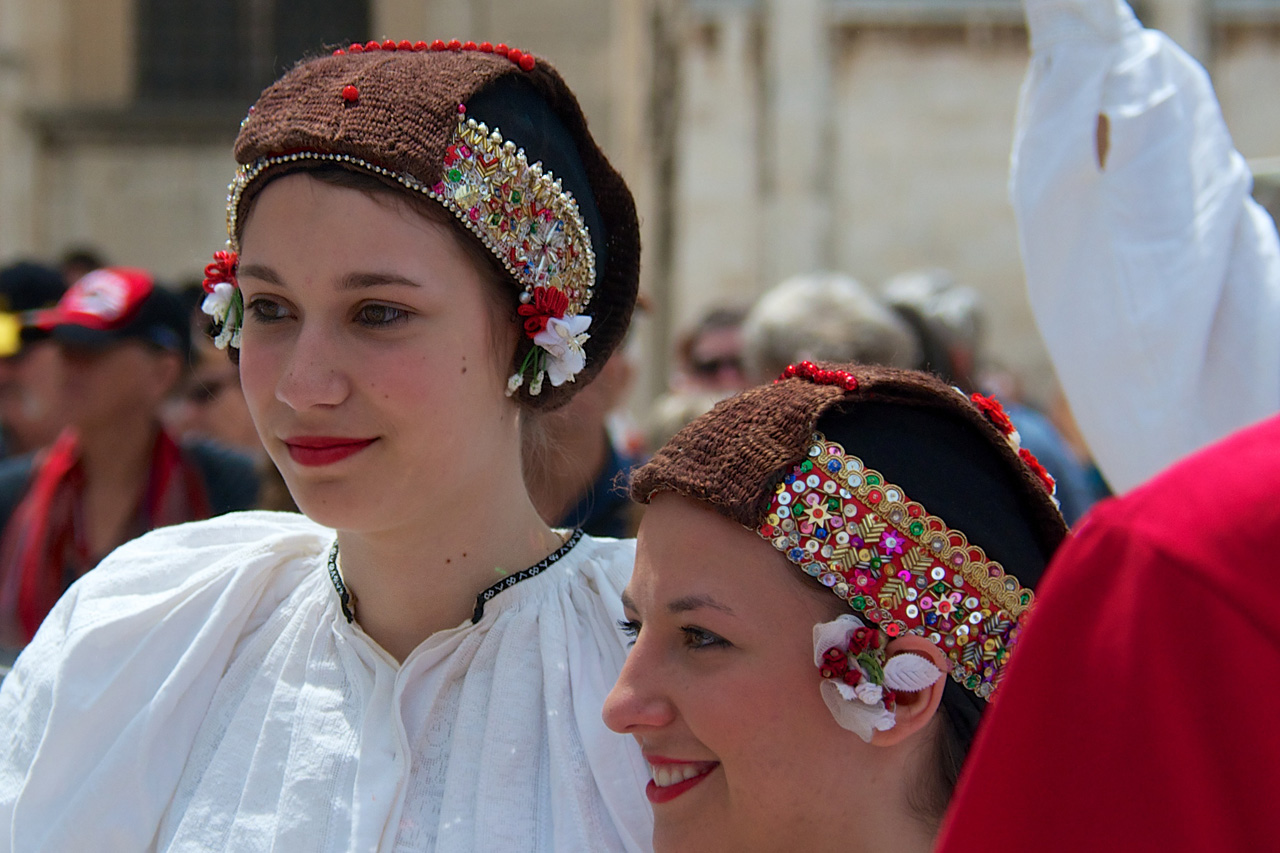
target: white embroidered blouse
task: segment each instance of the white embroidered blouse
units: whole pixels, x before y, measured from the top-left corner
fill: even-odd
[[[153,532],[119,549],[65,594],[0,689],[0,848],[5,850],[630,851],[649,849],[652,817],[642,790],[649,776],[632,740],[606,730],[600,708],[624,661],[619,595],[632,569],[634,543],[585,537],[544,570],[490,598],[479,621],[432,635],[400,665],[343,616],[325,564],[333,533],[295,514],[241,513]]]

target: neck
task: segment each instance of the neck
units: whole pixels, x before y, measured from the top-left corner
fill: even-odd
[[[477,595],[503,578],[538,562],[561,545],[561,537],[543,523],[524,488],[518,463],[506,465],[493,463],[488,471],[471,470],[465,485],[438,489],[444,496],[427,518],[397,528],[368,531],[339,531],[340,564],[345,582],[356,601],[353,610],[364,632],[399,662],[433,633],[459,626],[471,618]]]
[[[151,460],[159,427],[150,417],[140,417],[113,424],[108,428],[94,427],[79,431],[80,464],[84,473],[84,489],[81,499],[84,522],[83,536],[92,559],[96,560],[124,542],[128,538],[151,471]]]
[[[534,504],[543,517],[552,523],[562,519],[576,507],[583,495],[600,474],[608,460],[609,438],[607,431],[602,428],[587,430],[565,430],[563,434],[553,429],[549,430],[546,439],[547,446],[540,451],[543,459],[536,472],[529,479],[529,490]]]
[[[94,489],[110,489],[117,492],[131,490],[135,492],[135,503],[150,470],[150,463],[159,427],[152,417],[147,415],[101,427],[83,428],[78,430],[80,462],[85,474],[86,487]]]

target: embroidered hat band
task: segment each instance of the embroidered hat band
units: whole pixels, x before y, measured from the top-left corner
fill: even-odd
[[[891,638],[907,634],[922,636],[940,647],[952,663],[951,678],[984,699],[996,689],[1023,619],[1035,597],[961,532],[952,528],[837,443],[814,432],[807,456],[778,484],[766,518],[756,531],[803,571],[816,578]]]

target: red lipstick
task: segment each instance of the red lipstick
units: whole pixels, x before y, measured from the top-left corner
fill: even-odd
[[[360,439],[341,437],[311,436],[299,436],[284,440],[291,458],[300,465],[312,467],[333,464],[359,452],[373,443],[377,438]]]

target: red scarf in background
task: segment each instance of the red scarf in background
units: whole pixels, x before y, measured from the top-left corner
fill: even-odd
[[[27,643],[67,586],[94,566],[101,555],[89,554],[82,520],[83,468],[80,463],[79,442],[74,430],[67,430],[36,460],[36,469],[26,493],[13,513],[0,540],[0,643],[14,648]],[[209,499],[198,467],[163,430],[159,430],[153,452],[147,488],[138,505],[126,540],[158,527],[206,518],[210,515]]]

